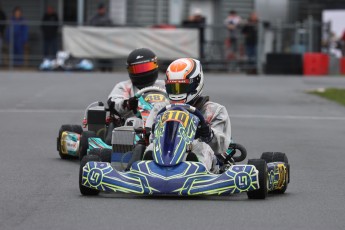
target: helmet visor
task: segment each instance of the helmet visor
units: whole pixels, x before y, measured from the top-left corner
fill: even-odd
[[[138,74],[148,72],[153,70],[157,68],[158,68],[158,64],[155,62],[147,62],[145,63],[138,64],[132,65],[127,67],[129,73],[132,74]]]
[[[166,92],[169,94],[182,94],[189,93],[190,91],[190,87],[189,80],[187,79],[185,80],[166,80]]]

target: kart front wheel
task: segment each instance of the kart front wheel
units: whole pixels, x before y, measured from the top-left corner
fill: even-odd
[[[252,191],[247,192],[247,195],[249,199],[265,199],[267,195],[268,191],[267,183],[268,178],[267,171],[267,166],[266,162],[262,159],[251,159],[249,160],[248,161],[248,165],[253,165],[258,171],[259,189]]]
[[[100,191],[87,187],[82,184],[83,171],[83,167],[85,166],[87,162],[94,161],[99,162],[100,160],[100,158],[98,156],[94,155],[85,155],[81,161],[79,175],[79,188],[82,195],[89,196],[93,196],[98,195]]]
[[[80,135],[82,134],[83,130],[81,126],[79,125],[72,125],[68,124],[66,125],[62,125],[59,130],[57,141],[57,150],[59,153],[61,159],[68,159],[72,158],[72,156],[62,153],[61,148],[61,137],[63,132],[68,131],[66,132],[71,132],[78,133]]]
[[[81,136],[80,139],[79,154],[79,158],[80,162],[83,158],[83,157],[87,155],[87,151],[89,147],[89,144],[88,139],[93,137],[97,137],[96,133],[92,131],[84,131]]]

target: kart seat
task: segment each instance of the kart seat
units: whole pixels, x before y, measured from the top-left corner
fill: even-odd
[[[195,153],[191,152],[187,155],[186,161],[198,162],[199,161]]]
[[[154,151],[151,150],[147,151],[145,154],[144,152],[143,160],[153,160],[153,152]]]
[[[191,152],[187,155],[186,161],[198,162],[199,161],[195,153]],[[153,152],[154,151],[150,150],[146,152],[143,157],[143,160],[153,160]]]

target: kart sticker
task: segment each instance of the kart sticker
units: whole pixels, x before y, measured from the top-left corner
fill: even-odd
[[[160,94],[148,94],[145,98],[144,100],[151,103],[162,102],[163,102],[167,99],[166,98],[164,95]]]
[[[188,123],[190,119],[190,117],[188,113],[183,111],[171,110],[170,111],[166,111],[162,116],[160,122],[162,124],[168,121],[177,121],[181,123],[184,127],[187,127]]]

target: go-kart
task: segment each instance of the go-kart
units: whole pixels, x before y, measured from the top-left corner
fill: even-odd
[[[289,182],[289,165],[285,153],[263,153],[261,159],[250,159],[247,164],[235,164],[246,157],[246,151],[243,146],[232,143],[226,153],[219,157],[219,161],[222,165],[222,171],[218,174],[210,173],[198,159],[191,148],[191,144],[195,137],[198,126],[206,121],[197,109],[188,105],[176,104],[167,106],[158,113],[153,130],[153,151],[146,152],[142,159],[134,162],[127,171],[121,171],[117,169],[110,162],[104,162],[99,155],[91,154],[84,157],[81,162],[79,176],[79,187],[82,195],[96,195],[100,192],[115,192],[148,195],[154,195],[158,194],[187,196],[192,195],[226,195],[247,192],[248,197],[254,199],[264,199],[268,192],[284,193]],[[240,150],[241,155],[236,157],[236,149]]]
[[[136,117],[128,118],[125,122],[113,108],[106,108],[102,102],[95,102],[89,105],[86,110],[84,116],[83,125],[89,129],[84,132],[81,126],[77,125],[62,125],[57,139],[57,149],[62,159],[71,158],[79,158],[80,160],[89,153],[96,154],[102,157],[102,160],[109,162],[113,159],[114,164],[118,161],[118,168],[125,169],[132,156],[137,151],[132,151],[135,144],[140,140],[145,140],[145,132],[144,125],[149,114],[155,103],[168,101],[165,90],[155,86],[151,86],[139,90],[135,95],[138,99],[138,107],[135,111]],[[144,145],[139,148],[143,149]],[[135,134],[134,139],[132,134]],[[144,150],[136,149],[141,151]]]
[[[93,71],[94,69],[94,65],[92,61],[88,59],[82,59],[73,57],[69,52],[63,51],[58,51],[56,55],[56,59],[51,59],[45,58],[42,62],[39,67],[39,70],[44,71]]]

